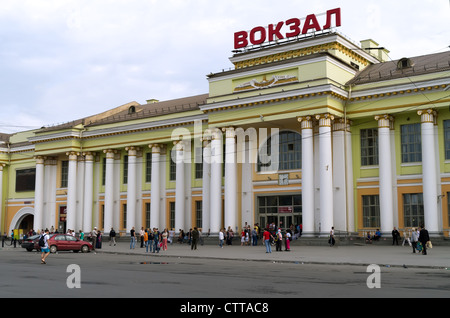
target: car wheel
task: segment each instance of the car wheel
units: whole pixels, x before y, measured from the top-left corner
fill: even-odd
[[[33,248],[28,248],[26,249],[28,252],[32,252]]]
[[[81,250],[84,254],[85,253],[89,252],[89,247],[87,245],[83,245],[81,248]]]
[[[57,251],[57,247],[54,245],[53,244],[50,248],[50,252],[52,253],[56,253]]]

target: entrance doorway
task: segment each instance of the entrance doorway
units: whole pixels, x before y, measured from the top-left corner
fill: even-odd
[[[67,207],[64,205],[60,205],[59,208],[58,227],[57,229],[59,233],[66,233],[66,225],[67,211]]]
[[[273,195],[257,196],[257,209],[259,217],[259,222],[261,227],[264,228],[268,225],[273,224],[278,228],[286,229],[292,225],[295,226],[302,223],[302,198],[301,194],[290,194],[286,195]]]

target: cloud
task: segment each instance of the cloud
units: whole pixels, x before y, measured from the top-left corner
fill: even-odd
[[[392,58],[432,53],[449,45],[448,19],[450,10],[448,4],[437,0],[385,1],[341,1],[321,0],[310,2],[295,0],[274,2],[266,0],[255,2],[231,0],[225,1],[191,0],[5,0],[0,7],[0,39],[2,43],[0,50],[0,107],[13,126],[36,127],[69,121],[94,114],[135,100],[141,103],[150,98],[164,100],[208,92],[207,74],[232,67],[228,59],[232,53],[234,32],[289,19],[293,17],[302,18],[311,13],[318,14],[337,7],[342,7],[342,27],[337,30],[356,41],[371,38],[390,50]]]

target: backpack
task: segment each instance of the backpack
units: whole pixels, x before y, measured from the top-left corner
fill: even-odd
[[[44,240],[45,235],[46,234],[42,235],[41,236],[39,240],[39,245],[40,247],[44,247],[45,245],[45,238]]]

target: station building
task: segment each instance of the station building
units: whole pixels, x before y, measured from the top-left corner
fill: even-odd
[[[28,230],[49,228],[90,232],[95,226],[107,234],[112,228],[126,236],[132,228],[173,228],[176,232],[196,227],[215,235],[220,229],[230,227],[235,231],[256,223],[263,227],[271,223],[284,227],[301,224],[305,236],[327,235],[333,226],[337,232],[356,233],[378,229],[389,235],[393,228],[406,229],[423,224],[434,236],[448,236],[450,211],[450,52],[391,60],[387,51],[372,40],[364,40],[357,44],[336,31],[303,36],[293,40],[250,47],[234,53],[230,59],[233,69],[207,75],[209,93],[167,101],[149,100],[143,104],[134,101],[103,112],[64,124],[11,134],[0,134],[0,231],[8,234],[14,229]]]

